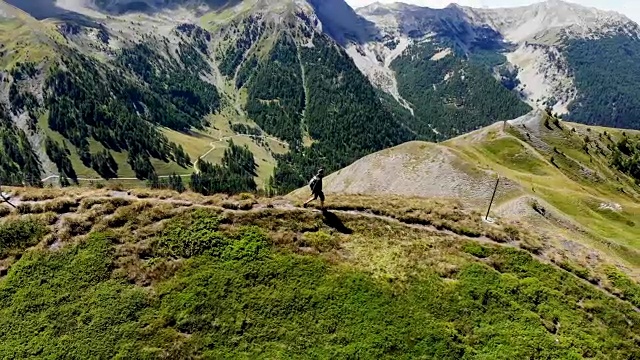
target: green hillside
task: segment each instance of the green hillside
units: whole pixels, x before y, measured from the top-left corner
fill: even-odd
[[[637,202],[640,197],[639,178],[624,167],[617,165],[616,158],[620,156],[619,143],[625,139],[635,148],[640,142],[640,133],[615,129],[594,128],[572,123],[566,123],[545,115],[539,120],[509,124],[504,131],[498,125],[485,131],[480,138],[474,133],[450,141],[445,144],[469,160],[519,183],[524,193],[542,199],[589,231],[589,236],[596,246],[604,248],[621,256],[635,265],[640,265],[640,222],[640,207]],[[622,154],[626,162],[635,161],[630,167],[637,166],[637,156],[629,152],[629,156]]]
[[[485,213],[499,175],[500,181],[490,216],[521,221],[519,226],[544,235],[551,248],[546,256],[551,261],[560,263],[571,253],[575,253],[582,265],[588,267],[595,266],[600,256],[615,260],[636,275],[640,275],[640,222],[640,189],[637,169],[640,133],[615,129],[591,127],[562,121],[540,112],[533,112],[517,120],[499,123],[439,144],[411,142],[370,155],[327,177],[324,186],[328,196],[343,194],[454,199]],[[291,194],[298,200],[308,196],[308,189],[304,188]],[[593,251],[602,254],[594,258],[589,254]]]
[[[0,224],[0,300],[0,326],[3,337],[0,347],[2,357],[65,357],[189,358],[194,357],[233,358],[428,358],[449,359],[472,358],[591,358],[626,359],[638,356],[639,286],[621,271],[609,266],[610,279],[600,288],[581,278],[589,279],[590,273],[568,261],[563,268],[545,262],[537,253],[544,245],[536,234],[505,223],[491,225],[481,222],[479,214],[451,202],[396,198],[334,197],[328,213],[300,209],[285,200],[216,197],[139,190],[128,195],[108,191],[15,189],[13,201],[20,204],[15,212],[3,206]]]
[[[500,75],[491,71],[506,60],[491,47],[495,33],[486,28],[464,57],[435,39],[414,43],[391,62],[401,97],[413,106],[411,111],[373,85],[345,50],[347,38],[364,42],[369,29],[350,27],[359,18],[332,13],[342,2],[212,0],[210,12],[202,13],[172,0],[153,8],[138,1],[125,6],[109,0],[96,4],[110,16],[38,20],[0,1],[0,358],[262,359],[640,359],[640,132],[581,125],[530,108],[493,76],[515,82],[515,71],[505,66]],[[573,42],[566,49],[579,93],[571,113],[589,124],[607,107],[607,125],[634,126],[635,100],[630,99],[635,67],[630,61],[637,50],[628,42],[593,62],[588,42]],[[308,177],[323,166],[327,209],[301,206],[309,196]],[[626,65],[630,78],[612,82],[603,64]],[[442,17],[441,24],[461,37],[466,31]],[[615,39],[600,39],[600,52],[621,44]],[[58,179],[63,187],[44,187],[41,178]],[[599,83],[606,94],[591,91]],[[455,5],[441,11],[459,13]],[[146,13],[119,13],[144,9]]]

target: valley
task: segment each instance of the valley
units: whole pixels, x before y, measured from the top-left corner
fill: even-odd
[[[574,122],[637,129],[634,91],[617,72],[634,69],[634,50],[608,60],[613,66],[593,68],[583,65],[594,60],[584,49],[591,41],[601,47],[598,53],[609,53],[609,47],[623,46],[636,49],[638,26],[620,14],[601,12],[561,1],[550,1],[526,7],[492,11],[453,6],[438,10],[406,5],[374,5],[354,10],[340,0],[333,3],[281,1],[208,1],[198,7],[186,1],[167,4],[151,0],[140,3],[123,1],[95,2],[70,1],[34,6],[15,1],[1,3],[4,15],[0,34],[18,34],[19,42],[5,41],[0,52],[6,81],[2,91],[12,123],[24,132],[39,161],[39,179],[84,178],[135,178],[142,182],[175,174],[188,178],[195,161],[205,153],[208,161],[219,164],[226,146],[222,141],[212,150],[211,143],[232,136],[253,153],[259,166],[255,179],[259,188],[284,193],[303,185],[308,174],[321,165],[333,172],[370,153],[413,140],[441,142],[498,121],[516,118],[536,108],[545,108]],[[50,118],[61,111],[85,117],[81,102],[109,107],[112,113],[127,114],[155,143],[136,143],[88,123],[74,130],[65,128],[69,123]],[[101,80],[84,90],[72,101],[80,107],[69,112],[64,102],[53,102],[46,95],[52,92],[53,76],[76,78],[64,90],[98,76]],[[68,160],[50,158],[44,148],[47,136],[69,150]],[[102,165],[91,161],[106,150],[114,161],[113,171],[95,171]],[[612,83],[608,98],[594,90],[601,78]],[[362,125],[369,124],[375,136],[363,137]],[[260,141],[248,141],[246,129]],[[328,8],[339,9],[340,15],[331,15]],[[97,90],[103,86],[113,99]],[[23,68],[33,70],[19,77]],[[67,69],[55,75],[59,65]],[[233,124],[249,124],[251,129]]]

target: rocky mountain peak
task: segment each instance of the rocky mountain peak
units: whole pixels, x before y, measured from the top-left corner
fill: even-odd
[[[550,0],[528,6],[510,8],[478,9],[465,7],[464,11],[471,21],[485,23],[501,33],[507,39],[514,42],[530,41],[550,33],[562,33],[574,37],[590,37],[623,29],[630,32],[638,26],[624,15],[615,12],[602,10],[559,0]]]
[[[527,6],[504,8],[475,8],[463,6],[453,3],[443,9],[435,9],[400,3],[387,4],[375,3],[357,10],[359,14],[387,30],[393,28],[405,33],[417,30],[422,34],[427,33],[442,24],[465,24],[477,27],[489,27],[498,32],[507,40],[516,43],[527,41],[555,42],[563,36],[586,38],[596,37],[606,34],[616,33],[635,34],[639,32],[638,25],[624,15],[611,11],[605,11],[561,0],[549,0]]]

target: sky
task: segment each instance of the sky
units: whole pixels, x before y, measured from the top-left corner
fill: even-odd
[[[426,6],[434,8],[441,8],[447,6],[450,2],[455,2],[461,5],[476,7],[480,8],[487,7],[506,7],[526,5],[541,1],[521,0],[430,0],[403,0],[400,2],[410,3],[422,6]],[[587,6],[594,7],[604,10],[613,10],[624,14],[636,22],[640,23],[640,0],[573,0],[572,2]],[[376,1],[386,3],[397,2],[393,0],[345,0],[354,8],[370,4]]]

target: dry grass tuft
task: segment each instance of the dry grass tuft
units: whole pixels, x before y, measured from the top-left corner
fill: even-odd
[[[61,189],[62,188],[41,188],[19,187],[13,187],[7,188],[3,187],[4,191],[8,191],[21,199],[21,201],[42,201],[51,200],[63,197],[69,197],[73,198],[78,197],[93,197],[106,196],[109,192],[106,190],[98,190],[86,187],[69,187]]]
[[[223,202],[222,201],[221,207],[225,209],[231,210],[235,210],[248,211],[252,209],[253,209],[254,205],[258,204],[258,202],[254,199],[248,199],[246,200],[237,201],[231,200],[227,200]]]
[[[175,215],[175,211],[176,207],[174,205],[166,203],[155,204],[147,203],[149,204],[143,208],[145,209],[136,209],[134,205],[133,210],[135,212],[140,211],[138,216],[134,220],[137,225],[144,226],[150,225],[154,223],[158,222],[162,220],[171,218]]]
[[[88,210],[92,209],[95,205],[103,205],[107,204],[111,205],[116,208],[127,206],[131,204],[132,200],[121,198],[104,197],[92,198],[87,197],[82,199],[80,203],[80,208],[83,210]]]
[[[305,233],[302,238],[303,242],[300,246],[307,246],[312,247],[316,249],[321,252],[327,252],[338,248],[341,240],[337,237],[322,230],[316,232]]]
[[[85,218],[79,217],[69,217],[65,219],[65,226],[68,230],[69,234],[74,237],[81,235],[85,235],[89,233],[93,226],[93,222],[92,222]]]
[[[10,215],[12,211],[12,208],[8,206],[4,205],[0,205],[0,217],[4,217]]]
[[[531,234],[522,238],[519,243],[519,246],[523,249],[536,255],[540,255],[545,248],[543,243],[538,236],[536,236]]]
[[[34,215],[34,217],[38,219],[44,223],[48,225],[54,225],[60,218],[59,214],[57,214],[53,212],[46,212],[46,213]]]
[[[32,191],[21,194],[21,201],[42,201],[51,200],[65,196],[67,194],[63,190],[59,189],[48,189],[40,191]]]
[[[17,206],[18,212],[22,214],[39,214],[49,212],[53,212],[59,214],[69,213],[74,212],[78,209],[79,204],[79,200],[67,198],[62,199],[48,200],[43,202],[31,203],[22,203]]]

